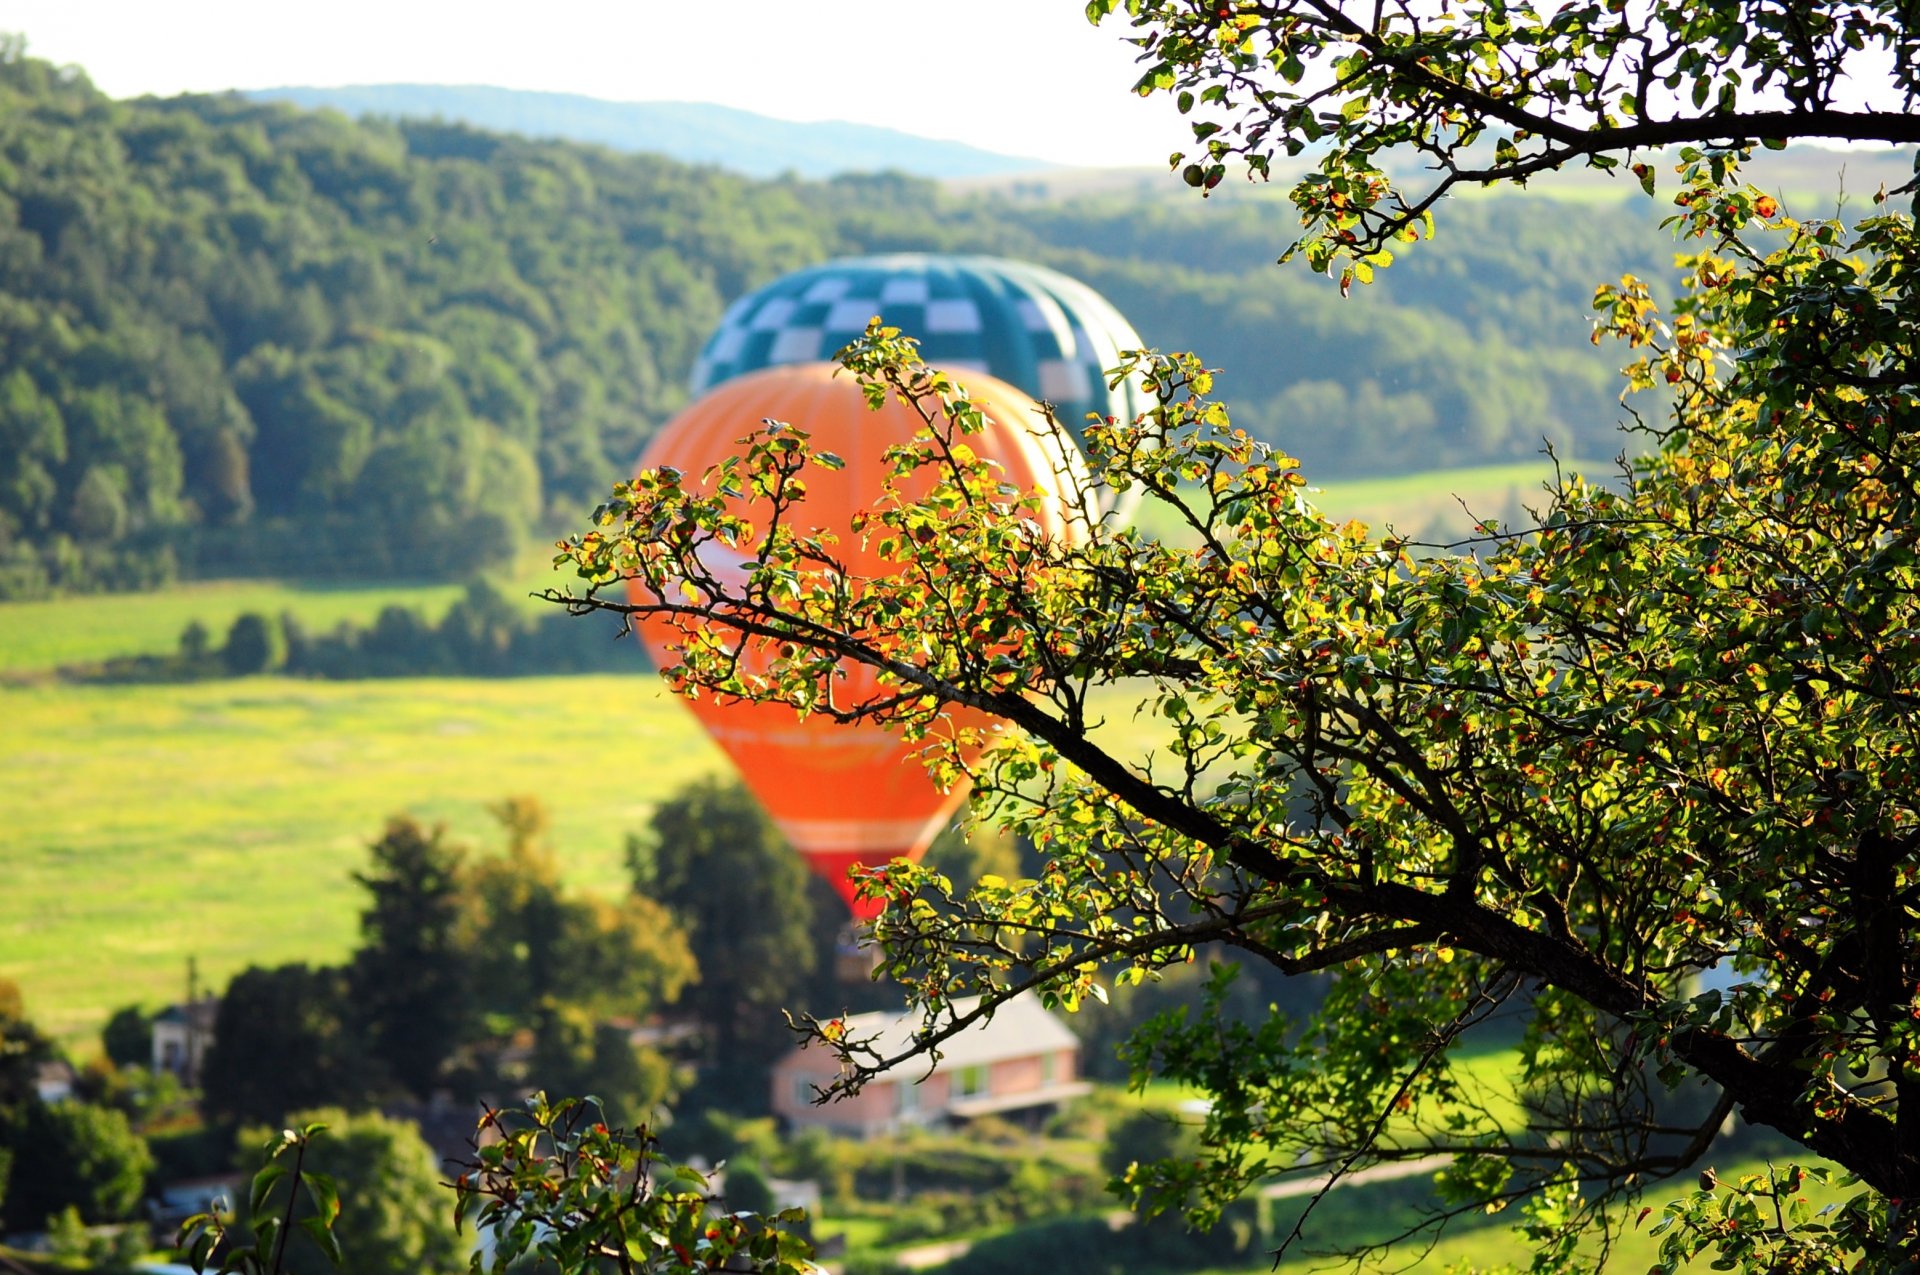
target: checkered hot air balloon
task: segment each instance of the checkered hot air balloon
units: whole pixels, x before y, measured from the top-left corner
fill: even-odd
[[[1089,413],[1128,420],[1151,404],[1133,380],[1109,389],[1105,372],[1120,362],[1120,351],[1143,346],[1138,333],[1106,299],[1083,283],[1046,267],[984,256],[904,253],[833,261],[789,274],[733,302],[696,361],[691,384],[696,396],[741,375],[770,366],[830,359],[876,316],[920,341],[925,362],[955,375],[981,370],[1053,406],[1059,422],[1078,435]]]

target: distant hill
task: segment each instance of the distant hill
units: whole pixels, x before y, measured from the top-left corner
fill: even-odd
[[[356,116],[447,120],[495,132],[600,144],[622,151],[655,153],[689,163],[717,165],[749,176],[770,177],[789,172],[814,179],[852,172],[896,171],[939,179],[1034,172],[1058,167],[1044,160],[998,154],[960,143],[924,138],[887,128],[844,122],[795,123],[710,103],[684,102],[616,102],[578,95],[476,86],[390,84],[334,87],[284,87],[248,92],[256,100],[284,101],[310,109],[328,107]]]

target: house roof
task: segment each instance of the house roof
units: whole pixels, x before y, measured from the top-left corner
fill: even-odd
[[[196,1030],[211,1030],[217,1018],[219,1006],[218,998],[208,997],[188,1004],[176,1003],[168,1006],[153,1017],[152,1021],[157,1024],[168,1024],[189,1026]]]
[[[942,1043],[934,1074],[1010,1059],[1079,1048],[1079,1041],[1058,1016],[1044,1007],[1036,995],[1028,992],[1000,1006],[989,1019]],[[869,1041],[882,1057],[895,1056],[911,1047],[924,1019],[915,1011],[897,1013],[882,1011],[847,1017],[845,1023],[847,1040]],[[978,1008],[979,996],[957,999],[952,1006],[953,1017],[963,1016]],[[926,1074],[924,1061],[899,1067],[899,1072],[917,1080]]]

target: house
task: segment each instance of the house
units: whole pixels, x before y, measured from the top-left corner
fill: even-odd
[[[152,1022],[151,1068],[156,1073],[164,1071],[175,1075],[185,1087],[193,1087],[198,1084],[201,1066],[211,1041],[220,1001],[213,997],[207,997],[182,1004],[174,1004],[159,1013]]]
[[[824,1105],[816,1103],[816,1090],[832,1083],[839,1074],[838,1060],[822,1046],[796,1049],[773,1067],[772,1108],[790,1126],[867,1137],[907,1127],[955,1123],[990,1114],[1035,1117],[1091,1090],[1079,1077],[1079,1041],[1034,995],[1023,995],[1000,1007],[990,1019],[945,1042],[930,1074],[922,1058],[872,1079],[857,1095]],[[917,1015],[880,1012],[849,1017],[845,1022],[848,1039],[871,1039],[883,1057],[906,1050],[922,1020]],[[967,998],[954,1004],[957,1014],[971,1013],[979,998]]]
[[[50,1104],[67,1100],[73,1096],[77,1075],[71,1064],[60,1058],[37,1064],[35,1071],[35,1091],[41,1103]]]

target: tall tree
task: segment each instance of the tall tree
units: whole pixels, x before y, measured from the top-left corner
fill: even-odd
[[[781,1013],[806,986],[815,967],[818,931],[838,923],[816,914],[808,889],[808,873],[754,800],[740,784],[707,777],[660,803],[650,820],[646,837],[631,853],[637,893],[662,903],[686,931],[699,971],[682,1004],[704,1027],[702,1082],[693,1100],[735,1111],[760,1111],[767,1105],[767,1068],[793,1043]]]
[[[631,1043],[631,1028],[677,999],[696,970],[685,934],[662,904],[632,895],[615,902],[567,892],[560,878],[557,860],[546,840],[548,815],[537,799],[515,796],[492,808],[509,837],[505,855],[478,861],[471,870],[465,945],[479,1009],[499,1028],[532,1031],[534,1048],[529,1068],[514,1079],[525,1086],[559,1092],[563,1086],[594,1076],[610,1085],[606,1097],[621,1117],[640,1117],[672,1095],[674,1075],[656,1049]]]
[[[212,1120],[281,1123],[289,1111],[318,1104],[365,1106],[385,1083],[354,1031],[345,977],[339,969],[291,964],[272,968],[250,967],[235,976],[222,997],[201,1073],[202,1108]]]
[[[351,1010],[371,1050],[394,1080],[417,1097],[425,1097],[436,1084],[442,1065],[461,1042],[472,1038],[474,996],[461,929],[465,900],[461,873],[466,850],[448,841],[444,825],[427,830],[410,818],[396,816],[370,848],[371,866],[353,877],[371,896],[361,915],[361,942],[348,969]]]

